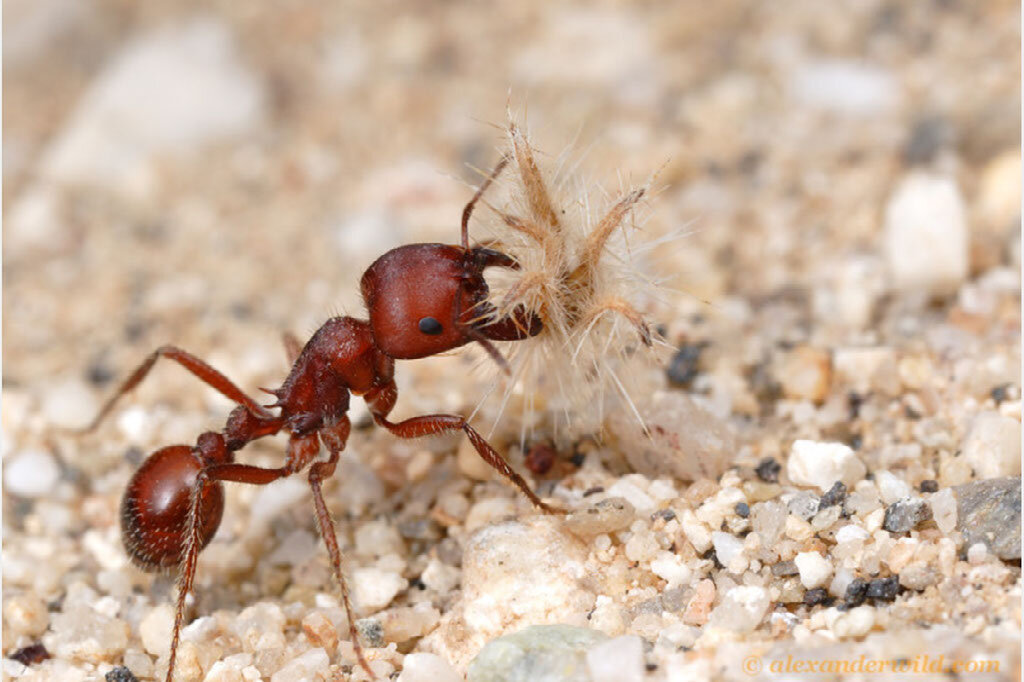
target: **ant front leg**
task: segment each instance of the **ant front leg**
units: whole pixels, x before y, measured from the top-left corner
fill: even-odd
[[[122,397],[136,387],[148,374],[158,359],[164,357],[175,361],[195,376],[230,400],[245,407],[253,414],[260,417],[269,418],[271,414],[221,373],[204,361],[190,353],[174,346],[166,345],[155,350],[141,363],[102,407],[90,424],[79,430],[81,434],[89,433],[96,429]]]
[[[365,398],[376,423],[400,438],[415,438],[460,430],[464,431],[479,455],[493,468],[518,488],[534,505],[547,513],[558,514],[563,512],[544,503],[530,488],[526,482],[463,417],[457,415],[439,414],[415,417],[397,423],[389,421],[387,417],[397,400],[397,387],[391,382],[385,386],[366,393]]]
[[[308,476],[309,483],[312,490],[318,528],[327,548],[335,578],[339,584],[348,621],[350,640],[359,663],[372,679],[377,679],[366,659],[358,637],[349,591],[342,569],[341,554],[338,544],[333,521],[324,501],[321,489],[322,481],[333,475],[341,453],[345,447],[351,428],[349,419],[343,416],[335,425],[321,430],[319,434],[322,441],[329,451],[329,458],[325,461],[312,463]]]

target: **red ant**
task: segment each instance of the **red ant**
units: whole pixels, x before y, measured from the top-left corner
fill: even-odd
[[[143,463],[128,484],[121,505],[122,542],[133,563],[146,571],[180,568],[176,610],[166,681],[172,680],[187,595],[192,587],[199,552],[210,542],[220,523],[224,505],[223,481],[264,485],[307,469],[319,530],[324,539],[347,612],[350,637],[360,664],[373,677],[359,643],[333,522],[322,497],[321,482],[333,474],[351,429],[347,413],[351,393],[362,396],[377,424],[404,439],[463,429],[481,457],[522,491],[539,508],[549,513],[556,511],[540,500],[518,474],[461,416],[445,414],[422,415],[396,423],[387,418],[398,398],[393,369],[397,359],[419,359],[478,341],[506,372],[508,367],[491,341],[520,340],[541,332],[541,320],[520,309],[500,320],[487,300],[489,290],[482,273],[489,266],[517,269],[519,264],[503,253],[479,246],[468,248],[468,223],[476,202],[509,161],[502,160],[463,209],[461,246],[432,243],[407,245],[389,251],[373,263],[361,277],[361,292],[368,310],[368,320],[345,317],[330,318],[300,350],[294,337],[284,339],[293,367],[280,388],[268,391],[278,400],[263,407],[210,365],[182,349],[166,345],[153,352],[108,400],[85,432],[95,429],[122,396],[138,385],[161,356],[173,360],[238,405],[230,414],[222,432],[207,431],[198,437],[195,446],[173,445],[156,450]],[[285,430],[289,435],[286,460],[281,468],[266,468],[234,462],[234,453],[252,441]],[[325,461],[316,461],[322,443],[330,454]]]

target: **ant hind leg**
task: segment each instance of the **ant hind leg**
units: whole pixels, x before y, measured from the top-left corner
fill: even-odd
[[[112,410],[121,397],[130,392],[143,381],[159,358],[163,357],[173,360],[199,379],[229,399],[245,407],[255,415],[262,417],[271,417],[270,413],[244,392],[220,372],[201,359],[186,351],[171,345],[164,345],[155,350],[140,364],[118,389],[103,405],[92,421],[85,427],[73,431],[79,435],[93,432]]]

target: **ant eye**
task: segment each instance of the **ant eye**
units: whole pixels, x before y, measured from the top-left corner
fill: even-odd
[[[418,325],[420,331],[425,334],[430,335],[439,335],[443,332],[441,323],[436,319],[432,317],[425,317],[420,319]]]

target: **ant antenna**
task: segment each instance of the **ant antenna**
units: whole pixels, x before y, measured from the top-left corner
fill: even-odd
[[[461,227],[462,245],[463,249],[468,251],[468,226],[470,217],[474,209],[476,204],[486,190],[502,171],[510,160],[506,153],[501,159],[491,173],[480,186],[470,201],[468,202],[463,211]]]

